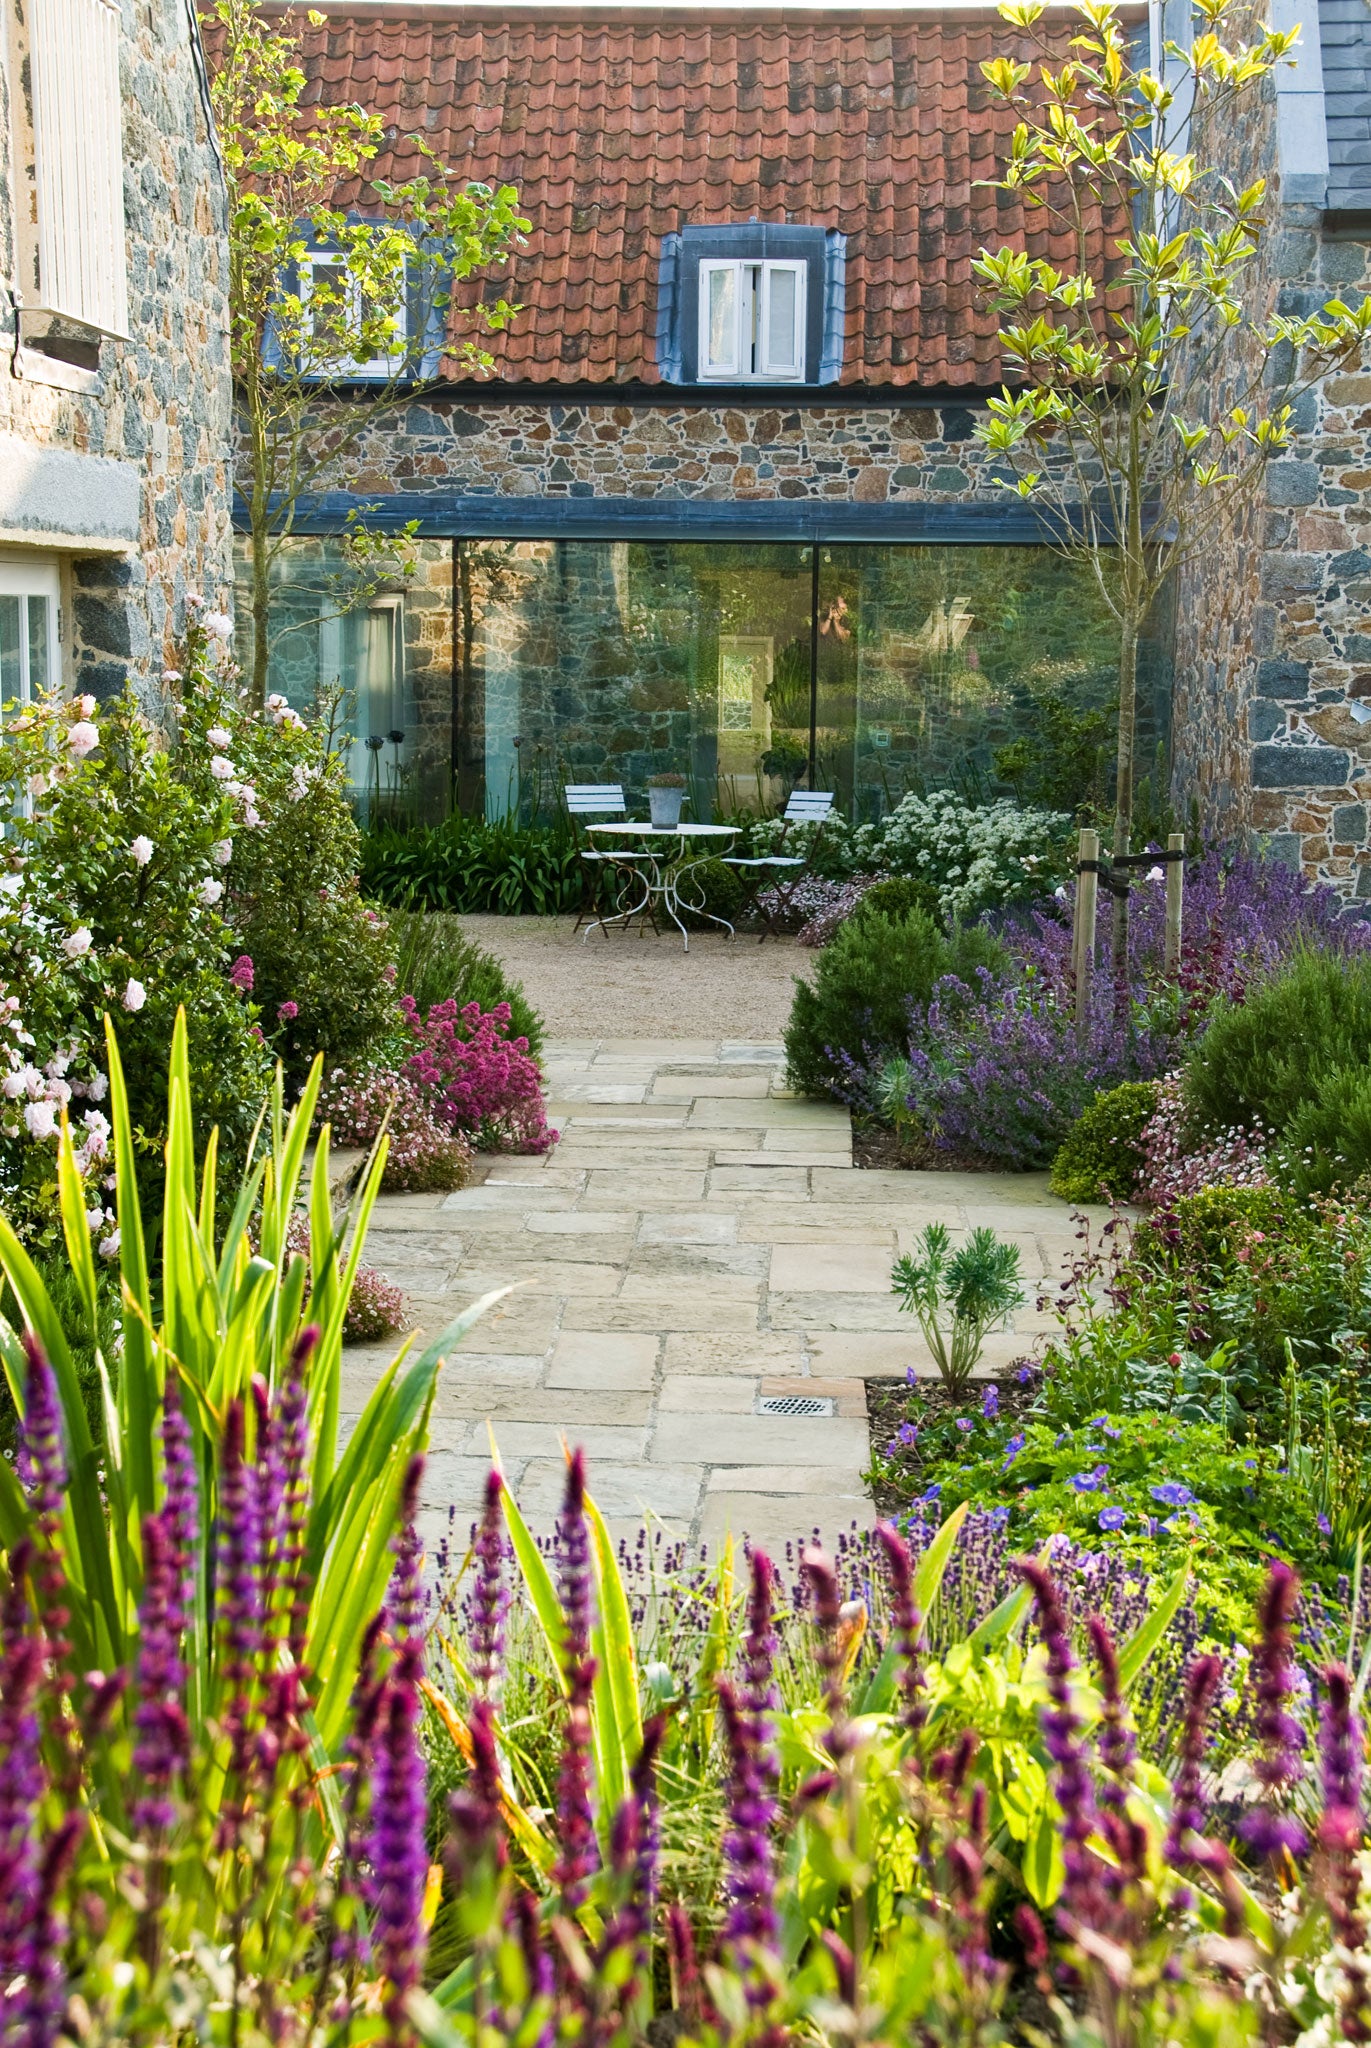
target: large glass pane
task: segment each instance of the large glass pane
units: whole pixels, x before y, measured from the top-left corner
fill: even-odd
[[[565,782],[620,781],[640,812],[651,774],[681,772],[690,785],[691,816],[706,820],[716,806],[775,807],[804,765],[809,727],[810,567],[806,550],[795,546],[633,542],[461,542],[458,562],[459,800],[492,816],[547,807]]]
[[[1063,808],[1106,799],[1113,756],[1118,640],[1116,623],[1090,573],[1042,546],[835,546],[821,550],[818,645],[818,781],[836,786],[859,818],[880,817],[908,791],[954,786],[976,801],[1004,795]],[[1144,664],[1141,763],[1162,735],[1160,676],[1154,647]]]
[[[8,704],[20,700],[23,695],[23,673],[21,665],[21,610],[24,600],[17,596],[0,594],[0,703]]]
[[[27,621],[27,674],[28,692],[31,697],[41,694],[49,686],[51,655],[51,604],[47,595],[31,595],[26,599]]]
[[[268,689],[281,694],[304,715],[336,716],[360,815],[422,820],[443,815],[449,806],[452,774],[452,543],[446,539],[416,543],[414,575],[381,582],[373,575],[362,583],[341,538],[297,538],[283,545],[273,566]],[[238,659],[248,660],[250,637],[247,543],[239,541]]]

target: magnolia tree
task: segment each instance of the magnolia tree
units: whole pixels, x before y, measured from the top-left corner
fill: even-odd
[[[1165,580],[1204,551],[1258,489],[1266,464],[1291,441],[1294,399],[1336,361],[1357,353],[1371,328],[1371,300],[1355,309],[1335,299],[1309,319],[1273,315],[1260,256],[1267,229],[1264,179],[1240,188],[1225,172],[1241,122],[1298,34],[1264,29],[1249,43],[1239,33],[1252,17],[1240,0],[1195,0],[1190,43],[1168,43],[1159,69],[1134,62],[1133,26],[1110,0],[1076,0],[1083,27],[1059,61],[1059,30],[1043,31],[1043,0],[1004,0],[999,15],[1042,51],[1039,67],[1002,56],[980,67],[993,91],[1019,115],[999,186],[1069,236],[1073,255],[1064,268],[1016,250],[982,251],[974,270],[1003,321],[999,344],[1017,384],[992,400],[976,435],[1014,471],[1005,486],[1041,506],[1056,546],[1087,563],[1118,624],[1120,651],[1113,858],[1128,855],[1133,818],[1139,640]],[[1127,898],[1117,896],[1113,939],[1116,965],[1126,956]]]
[[[502,263],[527,229],[513,188],[461,182],[417,136],[407,144],[424,170],[399,183],[373,175],[386,136],[383,120],[357,106],[303,105],[306,82],[290,17],[267,23],[250,0],[217,0],[205,18],[215,62],[212,93],[229,191],[229,276],[231,355],[241,412],[243,493],[247,503],[251,562],[249,679],[257,704],[265,703],[271,639],[269,608],[272,568],[304,499],[340,483],[366,429],[387,411],[409,403],[445,354],[472,372],[491,363],[475,340],[448,334],[454,286],[477,270]],[[377,535],[359,517],[348,527],[346,570],[333,591],[340,611],[407,567],[404,540]],[[474,316],[491,332],[503,327],[516,309],[501,299],[479,305]]]

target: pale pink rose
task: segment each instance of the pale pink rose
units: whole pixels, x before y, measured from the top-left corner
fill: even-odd
[[[198,893],[200,902],[207,907],[212,907],[218,903],[224,894],[224,886],[221,882],[211,879],[206,879],[200,886]]]
[[[135,862],[140,868],[147,866],[153,856],[154,846],[150,838],[144,835],[139,835],[131,842],[130,851]]]
[[[97,706],[97,699],[92,694],[85,694],[74,701],[83,718],[89,719],[94,716]]]
[[[144,985],[136,979],[130,978],[122,997],[123,1006],[131,1012],[140,1011],[146,1002],[146,991]]]
[[[90,951],[93,935],[89,928],[82,926],[70,933],[62,942],[62,952],[70,959],[74,960],[82,957]]]
[[[231,735],[227,730],[221,727],[215,727],[208,730],[206,737],[212,748],[218,751],[227,750],[231,743]]]
[[[231,838],[226,838],[214,843],[211,848],[211,856],[217,866],[224,867],[230,863],[233,851],[233,842]]]
[[[228,782],[236,779],[236,770],[234,764],[225,755],[215,755],[211,761],[210,768],[212,776],[216,779],[224,782]]]
[[[77,758],[83,758],[96,749],[100,743],[98,729],[94,724],[87,721],[77,721],[69,730],[67,743],[70,751]]]
[[[120,1248],[121,1238],[121,1232],[116,1228],[107,1237],[100,1241],[98,1249],[102,1258],[111,1259],[117,1256]]]
[[[202,622],[206,631],[212,636],[223,641],[231,639],[233,631],[233,623],[230,616],[221,612],[206,612]]]
[[[29,1103],[24,1110],[24,1120],[29,1133],[33,1138],[46,1139],[52,1137],[57,1130],[57,1106],[51,1101],[44,1100]]]

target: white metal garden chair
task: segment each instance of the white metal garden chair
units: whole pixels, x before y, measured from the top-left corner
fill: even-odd
[[[833,812],[833,792],[794,790],[784,812],[781,838],[774,852],[757,856],[725,855],[725,865],[741,871],[752,883],[752,898],[759,903],[763,890],[769,886],[774,894],[770,908],[762,911],[763,923],[759,944],[772,934],[789,909],[792,897],[811,864],[822,830]],[[787,854],[784,850],[791,829],[805,824],[819,827],[807,854]]]
[[[571,785],[564,785],[564,800],[582,866],[583,890],[573,934],[585,923],[588,929],[613,923],[627,924],[633,915],[645,911],[656,933],[658,929],[650,889],[646,886],[643,870],[653,857],[644,847],[603,847],[586,845],[581,833],[580,821],[591,818],[627,818],[627,807],[621,784]],[[605,900],[611,877],[617,874],[623,883],[632,878],[644,882],[644,900],[627,908],[615,908],[608,916],[601,914],[610,907]]]

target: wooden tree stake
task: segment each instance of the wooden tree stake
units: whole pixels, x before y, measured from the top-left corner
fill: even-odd
[[[1088,1025],[1091,985],[1095,960],[1095,935],[1098,889],[1098,864],[1100,856],[1100,837],[1097,831],[1083,829],[1080,834],[1078,872],[1075,899],[1074,957],[1076,998],[1075,1010],[1077,1028],[1082,1034]]]
[[[1179,970],[1182,944],[1184,887],[1184,835],[1174,832],[1168,838],[1168,850],[1172,857],[1166,864],[1165,970],[1169,977]]]

